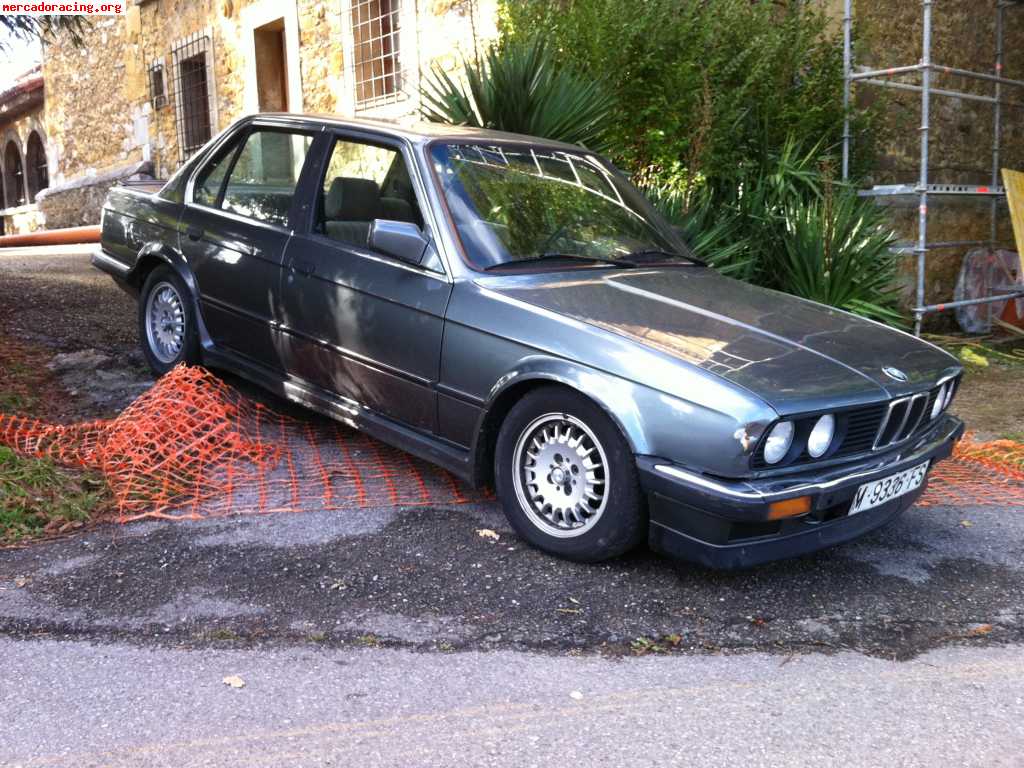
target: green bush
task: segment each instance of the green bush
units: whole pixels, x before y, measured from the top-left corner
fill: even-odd
[[[466,86],[435,65],[422,88],[424,118],[432,121],[495,129],[537,136],[582,145],[599,152],[607,149],[614,100],[601,81],[580,75],[571,67],[559,62],[551,49],[543,39],[535,36],[513,39],[487,49],[482,62],[464,62],[463,70]]]
[[[619,0],[505,0],[503,32],[506,43],[531,39],[541,29],[558,53],[558,62],[608,85],[616,96],[609,138],[615,160],[646,184],[671,186],[687,191],[707,181],[731,175],[739,166],[762,164],[767,153],[778,150],[791,135],[825,153],[839,144],[842,136],[842,50],[837,25],[831,25],[820,4],[798,0],[713,0],[685,2],[678,0],[641,0],[625,5]],[[870,162],[870,148],[860,142],[854,157],[861,164]],[[860,135],[867,126],[867,115],[854,114],[854,127]]]
[[[817,146],[805,151],[791,138],[776,152],[769,153],[760,164],[741,167],[728,177],[707,183],[685,196],[670,185],[645,190],[664,215],[683,231],[694,252],[725,274],[896,325],[905,324],[896,307],[898,258],[890,248],[896,238],[883,211],[871,199],[859,197],[854,188],[833,181],[830,157],[819,157]]]

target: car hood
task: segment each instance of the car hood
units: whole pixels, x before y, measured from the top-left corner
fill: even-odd
[[[927,387],[958,367],[954,358],[936,347],[906,334],[836,309],[726,278],[707,268],[682,266],[631,270],[585,269],[488,278],[477,282],[508,297],[603,329],[708,371],[750,391],[784,414],[890,397]],[[901,383],[882,371],[885,367],[901,370],[908,380]]]

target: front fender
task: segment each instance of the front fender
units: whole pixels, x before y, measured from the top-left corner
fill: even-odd
[[[478,456],[484,453],[479,441],[493,437],[503,415],[525,389],[548,382],[567,386],[598,404],[619,428],[635,455],[658,456],[701,471],[724,476],[739,476],[748,472],[749,457],[741,435],[752,414],[762,409],[752,402],[750,410],[738,413],[727,413],[690,402],[623,378],[560,358],[538,355],[525,358],[513,369],[496,381],[489,394],[477,427],[473,453]]]
[[[648,441],[636,396],[638,385],[566,360],[539,355],[523,359],[516,368],[497,380],[488,395],[487,404],[481,417],[481,426],[495,407],[509,393],[522,388],[527,384],[553,383],[563,385],[583,393],[598,404],[618,426],[635,453],[647,454]]]

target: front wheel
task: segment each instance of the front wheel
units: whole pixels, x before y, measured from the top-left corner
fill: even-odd
[[[539,548],[562,557],[593,563],[622,554],[641,542],[646,529],[646,516],[632,451],[616,425],[597,405],[566,388],[544,387],[530,392],[510,410],[499,433],[495,455],[496,490],[510,522],[520,536]]]
[[[161,376],[180,363],[195,363],[199,361],[199,346],[195,320],[188,290],[181,278],[169,267],[161,266],[153,270],[147,277],[140,293],[139,308],[139,333],[143,352],[151,369],[157,376]]]

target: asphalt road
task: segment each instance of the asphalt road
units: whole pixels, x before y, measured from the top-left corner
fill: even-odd
[[[1020,765],[1024,764],[1024,509],[996,506],[914,508],[892,525],[848,546],[746,572],[718,573],[641,552],[599,567],[566,563],[531,550],[515,537],[493,504],[428,508],[382,508],[114,526],[0,555],[0,765],[294,766],[601,765]],[[94,346],[115,357],[128,352],[106,331]],[[55,279],[87,270],[81,259],[69,257]],[[230,675],[245,683],[238,689],[221,682]],[[46,301],[37,297],[28,303],[41,313]],[[21,286],[47,285],[36,275]]]
[[[247,766],[613,766],[1019,766],[1024,745],[1024,658],[1019,649],[945,649],[902,664],[850,654],[781,657],[763,655],[629,659],[563,658],[514,653],[418,654],[405,651],[304,649],[198,652],[41,641],[30,643],[0,640],[6,686],[0,693],[0,736],[9,766],[148,766]],[[221,680],[236,676],[245,686],[232,689]]]

